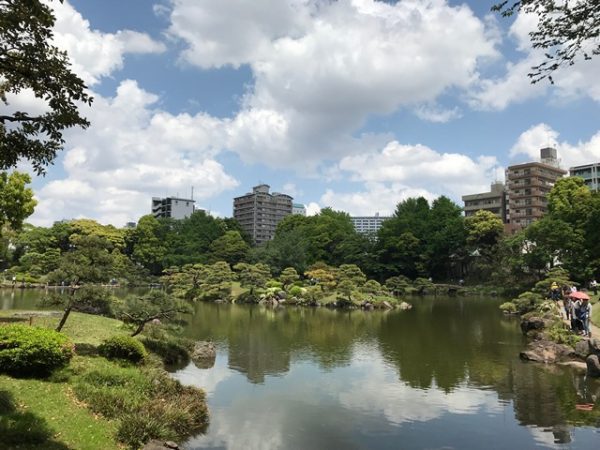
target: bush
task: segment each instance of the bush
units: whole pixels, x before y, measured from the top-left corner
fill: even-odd
[[[136,339],[129,336],[114,336],[104,341],[98,348],[99,354],[109,359],[120,359],[136,363],[143,361],[146,357],[147,353],[142,343]]]
[[[538,294],[533,292],[528,291],[519,295],[517,299],[512,300],[516,307],[518,312],[522,315],[528,312],[535,310],[543,301],[542,296]]]
[[[499,306],[499,309],[506,313],[513,314],[517,312],[517,308],[515,304],[511,302],[505,302]]]
[[[305,289],[299,286],[293,285],[289,290],[289,295],[293,297],[297,297],[301,296],[304,290]]]
[[[47,376],[54,370],[66,366],[73,355],[74,346],[67,337],[53,330],[23,325],[9,325],[0,327],[0,371],[8,374],[22,376]]]
[[[174,433],[169,431],[165,426],[160,417],[155,417],[147,413],[138,412],[129,414],[122,418],[116,435],[118,441],[130,446],[128,448],[136,449],[141,448],[144,444],[153,439],[170,440],[175,439]]]
[[[171,337],[163,339],[159,339],[148,337],[143,337],[142,341],[145,347],[151,352],[160,356],[164,364],[171,365],[188,363],[190,359],[190,351],[189,353],[190,344],[184,340]]]

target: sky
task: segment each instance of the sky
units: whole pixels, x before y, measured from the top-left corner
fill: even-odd
[[[93,124],[86,130],[72,129],[65,132],[66,146],[44,177],[35,177],[32,184],[38,204],[29,222],[47,227],[57,220],[87,217],[120,226],[149,213],[152,196],[190,196],[193,189],[196,206],[220,217],[232,216],[232,198],[246,193],[259,183],[269,184],[272,191],[290,194],[312,214],[327,206],[356,215],[392,215],[397,204],[409,197],[423,196],[430,200],[444,194],[460,204],[461,195],[487,191],[491,182],[502,179],[508,165],[538,159],[540,147],[556,146],[563,168],[600,161],[600,58],[580,62],[554,75],[555,85],[545,81],[532,85],[527,76],[531,66],[543,60],[543,53],[531,48],[528,34],[536,25],[536,17],[522,14],[507,20],[489,11],[494,0],[410,0],[390,1],[360,0],[66,0],[49,2],[56,14],[54,44],[68,52],[75,72],[85,81],[94,99],[92,106],[81,106],[81,113]],[[12,108],[44,109],[44,102],[25,92],[8,98]],[[17,168],[30,170],[25,161]]]

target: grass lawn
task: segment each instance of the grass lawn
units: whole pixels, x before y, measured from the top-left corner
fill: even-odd
[[[52,450],[73,449],[108,450],[120,448],[114,438],[117,423],[94,414],[76,399],[70,390],[69,377],[89,370],[100,364],[112,364],[102,358],[75,356],[69,367],[47,380],[9,377],[0,374],[0,447],[8,449],[45,449]],[[117,320],[77,313],[72,313],[63,330],[76,343],[87,343],[96,345],[109,336],[127,332]],[[33,325],[54,328],[58,323],[60,316],[33,317]],[[12,311],[1,311],[0,322],[12,322]],[[28,318],[24,317],[27,324]]]

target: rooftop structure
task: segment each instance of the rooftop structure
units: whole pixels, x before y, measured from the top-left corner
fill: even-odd
[[[269,193],[270,186],[262,184],[254,187],[252,192],[239,197],[234,198],[233,207],[233,214],[235,219],[239,222],[241,227],[253,238],[254,242],[258,245],[270,240],[274,237],[277,224],[286,216],[292,214],[293,208],[293,198],[289,195],[278,193]]]
[[[293,204],[292,214],[296,214],[304,216],[308,215],[307,214],[306,208],[304,204],[294,203]]]

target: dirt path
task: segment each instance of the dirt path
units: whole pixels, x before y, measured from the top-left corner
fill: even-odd
[[[590,332],[592,337],[600,338],[600,328],[590,321],[589,326]],[[570,320],[567,320],[562,300],[559,300],[558,303],[564,323],[568,325],[570,327],[571,325]],[[600,303],[596,303],[598,304],[592,306],[600,307]]]

